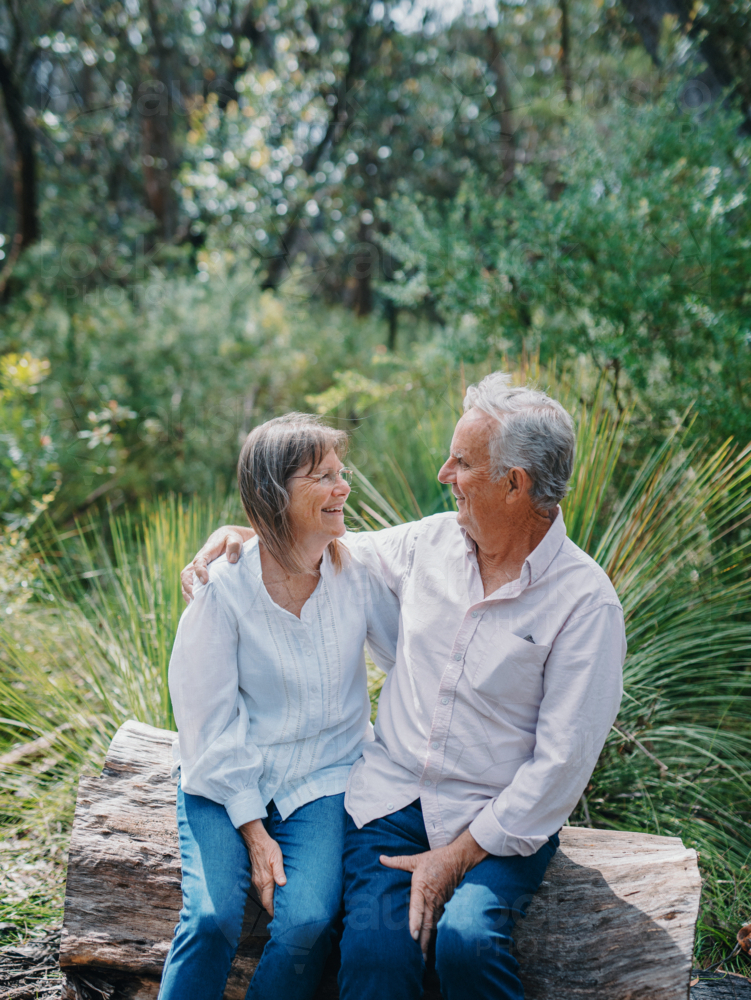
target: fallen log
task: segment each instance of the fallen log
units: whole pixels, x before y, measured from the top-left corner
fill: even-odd
[[[550,865],[541,888],[514,934],[527,1000],[586,1000],[685,1000],[687,996],[701,883],[695,851],[684,848],[680,838],[566,827],[560,833],[561,847]],[[70,847],[60,964],[68,979],[62,996],[75,1000],[153,1000],[181,906],[180,859],[175,816],[175,789],[169,778],[173,733],[134,722],[124,723],[113,740],[100,777],[81,777]],[[227,985],[224,1000],[242,1000],[268,935],[267,918],[257,899],[249,897],[240,945]],[[334,958],[318,993],[319,1000],[337,997]],[[427,985],[425,997],[439,998],[434,977]]]

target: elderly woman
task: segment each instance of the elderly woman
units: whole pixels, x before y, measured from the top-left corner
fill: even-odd
[[[194,589],[194,597],[180,622],[169,668],[169,685],[179,732],[174,749],[179,780],[177,811],[182,862],[184,906],[163,974],[159,1000],[220,1000],[239,939],[247,894],[252,883],[271,917],[270,937],[246,996],[290,1000],[313,996],[332,942],[342,897],[342,848],[345,823],[344,792],[350,768],[372,736],[363,649],[365,640],[379,663],[393,664],[398,610],[390,591],[377,592],[364,566],[337,539],[345,533],[343,507],[349,493],[350,471],[341,467],[347,437],[304,414],[290,414],[259,426],[246,438],[237,467],[242,502],[256,536],[244,546],[244,558],[232,566],[225,558],[212,563],[209,582]]]

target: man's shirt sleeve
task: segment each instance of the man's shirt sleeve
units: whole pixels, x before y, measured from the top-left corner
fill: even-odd
[[[378,585],[384,586],[399,596],[402,578],[410,564],[414,548],[415,530],[419,522],[407,522],[400,525],[375,531],[347,532],[342,541],[367,568],[372,580]]]
[[[367,569],[370,592],[368,618],[367,645],[373,660],[380,669],[388,673],[395,664],[399,629],[400,607],[400,581],[410,560],[415,522],[409,522],[403,525],[377,531],[348,532],[343,541],[352,553]]]
[[[622,694],[622,666],[627,652],[622,609],[616,602],[606,602],[589,609],[566,624],[554,642],[545,664],[543,700],[540,705],[533,758],[520,767],[510,784],[482,810],[468,828],[479,845],[493,855],[532,855],[562,826],[575,807],[585,789],[618,711]]]

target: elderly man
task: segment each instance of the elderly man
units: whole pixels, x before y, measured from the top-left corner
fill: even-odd
[[[540,884],[558,842],[557,833],[583,793],[619,707],[626,646],[622,608],[605,572],[567,537],[560,506],[573,465],[574,435],[571,419],[561,405],[535,389],[510,387],[510,377],[497,371],[470,388],[439,481],[450,484],[459,510],[376,532],[349,534],[344,539],[399,598],[401,610],[395,662],[381,692],[374,740],[351,770],[346,800],[349,824],[345,842],[345,909],[340,986],[342,1000],[418,1000],[429,943],[435,930],[435,962],[445,1000],[522,1000],[523,991],[511,945],[511,930]],[[186,573],[185,584],[226,546],[236,559],[241,544],[228,527],[210,540]]]

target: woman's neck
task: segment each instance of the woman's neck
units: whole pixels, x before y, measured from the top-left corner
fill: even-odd
[[[279,606],[295,615],[299,618],[304,605],[316,588],[320,575],[320,564],[323,553],[322,551],[315,562],[315,552],[297,553],[303,556],[302,561],[303,568],[302,572],[293,573],[282,566],[259,540],[259,551],[263,583],[271,599]]]
[[[305,546],[301,545],[296,546],[295,554],[300,568],[298,572],[293,572],[284,567],[272,554],[259,538],[259,549],[264,577],[279,579],[283,578],[319,576],[321,564],[325,550],[329,543],[328,541],[323,544]]]

